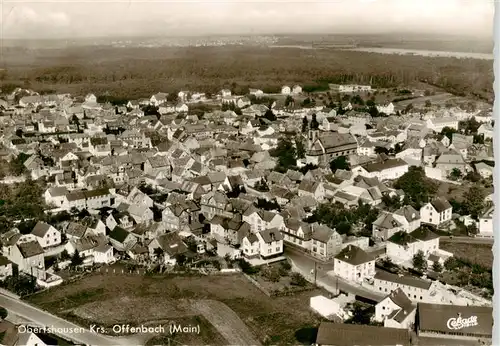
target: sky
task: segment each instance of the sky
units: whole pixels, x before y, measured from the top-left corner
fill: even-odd
[[[272,34],[347,33],[354,34],[400,32],[415,32],[475,36],[488,39],[492,37],[494,9],[494,0],[309,0],[305,1],[285,0],[264,1],[224,0],[219,1],[196,0],[115,0],[111,1],[97,0],[0,0],[1,33],[4,39],[46,39],[125,36],[179,36],[221,34]]]

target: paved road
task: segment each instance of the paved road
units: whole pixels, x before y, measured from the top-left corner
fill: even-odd
[[[92,332],[88,329],[84,329],[72,323],[53,315],[16,298],[0,293],[0,305],[16,315],[30,321],[38,326],[53,328],[55,333],[59,336],[79,344],[90,345],[137,345],[141,344],[136,336],[126,337],[115,337],[107,336]],[[79,332],[71,332],[71,329],[77,331]]]
[[[335,295],[338,289],[339,290],[361,296],[372,300],[379,301],[386,296],[370,290],[350,283],[327,272],[334,270],[333,269],[333,262],[325,263],[320,261],[294,248],[285,246],[285,254],[291,261],[293,263],[294,269],[301,273],[309,281],[314,282],[314,275],[311,274],[315,267],[315,261],[317,273],[316,276],[316,281],[319,286],[323,287]]]
[[[480,244],[484,244],[493,245],[494,241],[494,239],[490,238],[476,238],[461,236],[454,236],[451,238],[448,236],[442,236],[444,237],[440,237],[440,242],[445,243],[459,243]]]

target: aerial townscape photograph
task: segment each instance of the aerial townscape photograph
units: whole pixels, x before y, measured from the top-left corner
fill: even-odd
[[[149,346],[227,346],[305,345],[314,346],[493,346],[493,223],[494,203],[493,30],[494,0],[406,0],[214,1],[132,0],[128,1],[10,0],[1,2],[0,63],[0,346],[86,345]]]

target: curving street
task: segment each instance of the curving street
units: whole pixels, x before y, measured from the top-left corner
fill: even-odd
[[[0,292],[0,304],[10,312],[31,322],[36,325],[52,328],[54,329],[54,334],[71,341],[79,344],[90,345],[142,345],[144,342],[140,336],[118,337],[108,336],[92,332],[88,329],[84,329],[70,322],[51,314],[14,297]],[[71,330],[77,330],[77,332],[71,332]]]
[[[333,262],[326,263],[318,260],[310,256],[299,250],[289,246],[285,246],[284,253],[289,258],[292,263],[294,270],[302,274],[309,282],[314,282],[314,276],[313,274],[315,266],[317,271],[316,278],[317,285],[323,287],[333,294],[336,294],[339,290],[350,293],[370,299],[370,300],[379,301],[385,297],[385,295],[362,287],[358,285],[352,284],[340,278],[338,278],[328,273],[328,272],[333,270]]]

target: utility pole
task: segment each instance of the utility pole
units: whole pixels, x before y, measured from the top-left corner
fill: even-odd
[[[314,284],[316,287],[317,273],[317,263],[318,262],[314,261]]]
[[[336,276],[336,294],[339,295],[338,280],[338,276]]]

